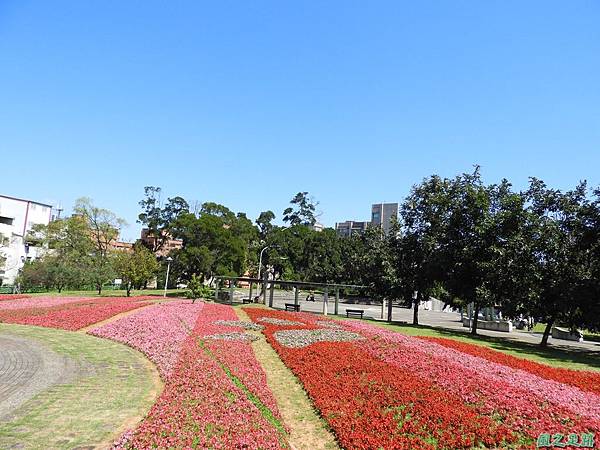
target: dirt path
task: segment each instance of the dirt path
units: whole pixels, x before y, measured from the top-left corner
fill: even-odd
[[[339,448],[332,433],[328,431],[325,423],[319,416],[298,380],[288,368],[282,362],[275,351],[267,342],[262,333],[247,331],[260,337],[252,344],[256,357],[265,371],[268,385],[275,397],[277,404],[285,423],[291,430],[288,440],[293,449],[313,450],[324,449],[335,449]],[[240,320],[250,321],[248,315],[239,308],[234,308]]]

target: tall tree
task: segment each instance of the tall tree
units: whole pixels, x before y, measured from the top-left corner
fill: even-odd
[[[69,217],[55,220],[46,225],[39,224],[34,226],[27,236],[27,240],[37,242],[41,248],[46,249],[41,256],[40,264],[32,264],[23,275],[22,279],[27,283],[32,284],[34,279],[32,275],[33,271],[38,271],[37,279],[45,277],[44,287],[49,288],[53,287],[60,291],[65,287],[80,288],[91,282],[88,271],[94,254],[93,234],[88,222],[80,214]]]
[[[174,273],[184,280],[190,280],[193,274],[200,276],[202,280],[218,275],[238,276],[243,274],[251,258],[250,253],[256,239],[256,229],[244,214],[236,215],[224,206],[213,203],[204,203],[198,216],[190,213],[183,214],[174,221],[171,228],[174,236],[183,240],[183,247],[173,253],[174,261],[173,265]]]
[[[429,299],[445,279],[444,248],[444,239],[450,215],[452,201],[451,196],[450,181],[434,175],[413,188],[401,207],[402,229],[391,236],[395,250],[395,266],[399,276],[415,295],[411,291],[407,293],[413,304],[413,324],[418,324],[418,313],[420,303]]]
[[[143,210],[138,216],[138,222],[145,226],[148,230],[153,239],[146,241],[150,244],[149,249],[152,253],[156,253],[163,248],[167,241],[171,238],[170,233],[170,228],[174,221],[181,215],[189,212],[189,205],[184,198],[178,196],[167,199],[167,203],[163,205],[161,199],[161,187],[148,186],[144,188],[145,198],[138,203]]]
[[[313,198],[309,196],[308,192],[299,192],[294,196],[290,202],[292,206],[285,209],[283,213],[283,221],[287,223],[291,226],[298,225],[314,226],[316,222],[316,208],[319,204]]]
[[[587,197],[587,186],[583,181],[575,189],[565,192],[548,188],[543,181],[533,178],[527,193],[530,204],[530,226],[533,230],[533,246],[536,256],[535,272],[537,279],[531,301],[527,306],[530,314],[543,320],[547,324],[540,344],[546,347],[552,327],[558,322],[573,328],[586,323],[586,312],[597,298],[593,282],[595,260],[590,242],[586,242],[590,224],[588,214],[592,205]]]
[[[115,255],[115,270],[118,276],[122,277],[127,293],[129,298],[132,288],[141,289],[146,282],[156,275],[159,266],[155,256],[145,247],[140,244],[135,244],[132,252],[122,251]]]
[[[497,185],[485,186],[481,179],[479,167],[476,167],[473,173],[460,175],[452,181],[452,202],[446,236],[446,260],[450,266],[446,284],[452,296],[459,299],[465,304],[474,304],[474,316],[471,329],[471,334],[477,334],[478,318],[482,308],[496,305],[503,298],[493,286],[498,286],[496,271],[507,247],[506,243],[513,241],[518,229],[516,219],[510,214],[519,213],[519,208],[513,210],[515,197],[506,179]]]
[[[92,246],[92,253],[89,255],[87,272],[98,291],[98,294],[101,294],[103,284],[111,280],[114,274],[114,269],[112,264],[111,255],[114,243],[118,238],[121,227],[125,225],[125,221],[109,210],[95,206],[88,197],[78,199],[74,208],[74,212],[84,220],[91,234]]]
[[[378,227],[372,227],[368,229],[359,238],[362,242],[359,248],[365,249],[360,257],[359,265],[361,273],[360,284],[367,286],[370,294],[374,297],[383,300],[391,301],[402,296],[403,281],[398,278],[398,272],[395,266],[396,257],[392,241],[396,238],[397,228],[397,224],[394,224],[390,233],[386,234],[382,228]]]
[[[269,233],[273,230],[274,226],[271,222],[275,219],[275,215],[272,211],[268,210],[260,213],[259,217],[257,218],[255,222],[259,229],[259,236],[262,241],[266,240]]]

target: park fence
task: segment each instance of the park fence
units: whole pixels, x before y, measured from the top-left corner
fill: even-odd
[[[231,304],[256,303],[263,304],[271,308],[318,313],[362,317],[366,305],[379,306],[378,312],[374,318],[391,320],[392,308],[391,303],[375,299],[370,295],[368,287],[358,285],[267,279],[262,279],[247,277],[215,277],[215,301]]]

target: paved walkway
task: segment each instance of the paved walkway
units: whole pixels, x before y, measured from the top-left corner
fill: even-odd
[[[419,324],[448,329],[460,332],[468,333],[468,328],[462,326],[459,313],[419,310]],[[503,338],[509,341],[537,344],[541,341],[542,334],[516,330],[510,333],[485,330],[477,330],[480,335]],[[600,352],[600,342],[578,342],[554,339],[550,338],[549,343],[553,348],[560,348],[571,351],[576,350],[584,352]],[[364,317],[372,319],[381,320],[381,305],[350,304],[339,301],[338,314],[344,316],[346,309],[359,309],[364,310]],[[401,322],[412,323],[413,311],[408,308],[393,307],[393,318],[394,322]],[[315,302],[309,302],[303,299],[299,301],[302,311],[309,312],[322,313],[323,309],[322,299],[317,297]],[[285,303],[293,303],[293,297],[278,297],[277,294],[274,298],[274,308],[285,309]],[[329,315],[334,313],[334,298],[330,297],[328,307]]]
[[[0,421],[9,420],[11,415],[18,407],[38,393],[60,382],[67,382],[76,376],[78,369],[78,365],[70,359],[41,346],[38,342],[4,333],[0,337]]]

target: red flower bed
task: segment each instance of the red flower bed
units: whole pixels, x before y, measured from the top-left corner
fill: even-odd
[[[438,343],[438,344],[450,348],[497,363],[516,369],[523,370],[543,378],[556,381],[573,386],[585,391],[600,394],[600,372],[584,371],[574,370],[563,368],[558,368],[517,357],[482,346],[463,342],[451,339],[438,337],[421,337],[419,338]]]
[[[399,369],[420,375],[434,381],[439,387],[460,397],[466,403],[477,409],[481,414],[495,418],[523,437],[521,448],[527,443],[533,443],[541,433],[589,433],[600,429],[600,397],[592,393],[582,391],[574,387],[541,377],[442,346],[435,342],[404,335],[361,322],[346,322],[346,326],[370,338],[363,343],[363,348],[372,355]]]
[[[319,328],[315,322],[304,315],[248,308],[244,309],[253,320],[266,326],[264,332],[269,342],[276,350],[284,362],[299,378],[321,414],[334,431],[343,448],[369,449],[374,448],[399,449],[454,449],[481,446],[496,447],[515,442],[518,437],[501,423],[478,413],[458,396],[444,390],[422,376],[391,366],[362,349],[360,342],[319,342],[299,348],[292,348],[280,344],[274,333],[281,330],[292,329],[313,330]],[[270,317],[293,321],[303,320],[306,327],[269,324],[258,319]]]
[[[0,294],[0,301],[7,300],[13,300],[20,299],[29,298],[29,295],[23,294]]]
[[[0,322],[40,326],[74,331],[107,319],[117,314],[139,308],[147,303],[128,299],[118,298],[99,298],[97,299],[89,299],[48,307],[39,307],[3,310],[0,311]]]
[[[236,320],[232,307],[210,304],[204,306],[191,334],[184,342],[178,363],[166,381],[165,389],[147,416],[137,429],[125,435],[115,448],[136,449],[156,448],[267,449],[287,448],[284,429],[271,392],[266,385],[266,376],[256,360],[250,343],[243,341],[213,339],[214,334],[230,333],[232,328],[213,324],[215,320]]]

